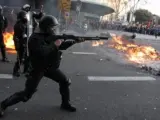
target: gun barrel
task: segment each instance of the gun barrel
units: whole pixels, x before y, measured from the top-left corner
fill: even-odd
[[[93,40],[108,40],[108,37],[81,37],[84,38],[86,40],[92,41]]]
[[[61,39],[70,39],[83,38],[85,40],[91,41],[98,40],[107,40],[110,38],[108,37],[101,37],[97,36],[93,37],[89,36],[80,36],[68,35],[65,34],[61,35],[54,35],[56,38]]]

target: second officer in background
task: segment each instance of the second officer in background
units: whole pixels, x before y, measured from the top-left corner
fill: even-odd
[[[14,28],[14,40],[15,46],[17,53],[17,60],[14,66],[13,71],[13,75],[19,77],[20,75],[20,65],[22,64],[23,60],[24,58],[25,60],[26,54],[25,56],[26,52],[25,51],[27,43],[27,19],[26,14],[28,14],[24,11],[22,11],[18,13],[16,25],[15,23]]]

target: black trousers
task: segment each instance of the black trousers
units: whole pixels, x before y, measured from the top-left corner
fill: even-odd
[[[59,69],[55,70],[51,68],[46,71],[44,71],[40,69],[33,69],[31,73],[30,72],[30,77],[28,77],[25,85],[25,89],[22,91],[16,93],[12,95],[3,101],[2,100],[2,104],[1,104],[4,109],[5,109],[9,106],[11,106],[22,101],[23,102],[27,102],[37,90],[38,84],[39,86],[40,81],[42,78],[44,76],[51,79],[55,81],[59,84],[59,89],[62,99],[62,104],[68,104],[70,99],[69,85],[71,84],[69,78],[68,80],[64,73],[60,70]]]
[[[0,32],[0,46],[2,58],[3,59],[7,58],[6,57],[5,44],[4,43],[3,32]]]
[[[23,70],[24,74],[27,70],[29,65],[29,61],[27,55],[26,48],[23,46],[22,45],[19,49],[18,51],[17,49],[17,59],[14,66],[13,71],[13,73],[15,73],[19,72],[20,68],[21,65],[24,64],[24,72]]]

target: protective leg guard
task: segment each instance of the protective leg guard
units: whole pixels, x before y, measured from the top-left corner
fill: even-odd
[[[2,108],[1,103],[0,106],[0,118],[3,117],[5,111],[6,110]]]
[[[70,94],[69,85],[71,84],[69,79],[65,82],[59,83],[60,87],[60,93],[62,97],[62,100],[61,109],[71,112],[75,112],[76,110],[76,108],[75,107],[71,105],[69,101],[70,101]]]

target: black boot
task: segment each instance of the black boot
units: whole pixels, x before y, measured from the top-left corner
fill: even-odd
[[[0,103],[0,117],[3,117],[4,115],[5,110],[8,108],[8,107],[20,102],[21,100],[22,102],[22,98],[23,92],[21,91],[22,92],[18,92],[9,97]]]
[[[61,86],[60,89],[60,93],[62,97],[62,100],[61,109],[71,112],[76,112],[76,108],[75,107],[71,105],[69,101],[70,101],[70,95],[69,86]]]
[[[2,57],[2,61],[5,62],[9,62],[9,61],[6,56],[6,53],[5,48],[1,48]]]
[[[4,58],[3,57],[2,62],[11,62],[7,59],[9,58]]]
[[[5,108],[2,107],[2,102],[0,105],[0,118],[4,116]]]
[[[69,103],[62,103],[61,105],[61,109],[71,112],[76,112],[76,108]]]
[[[21,92],[18,92],[12,95],[0,103],[0,117],[2,117],[3,116],[5,111],[8,107],[16,104],[20,102],[21,102],[23,97],[22,96],[24,95],[24,91],[19,91]]]

